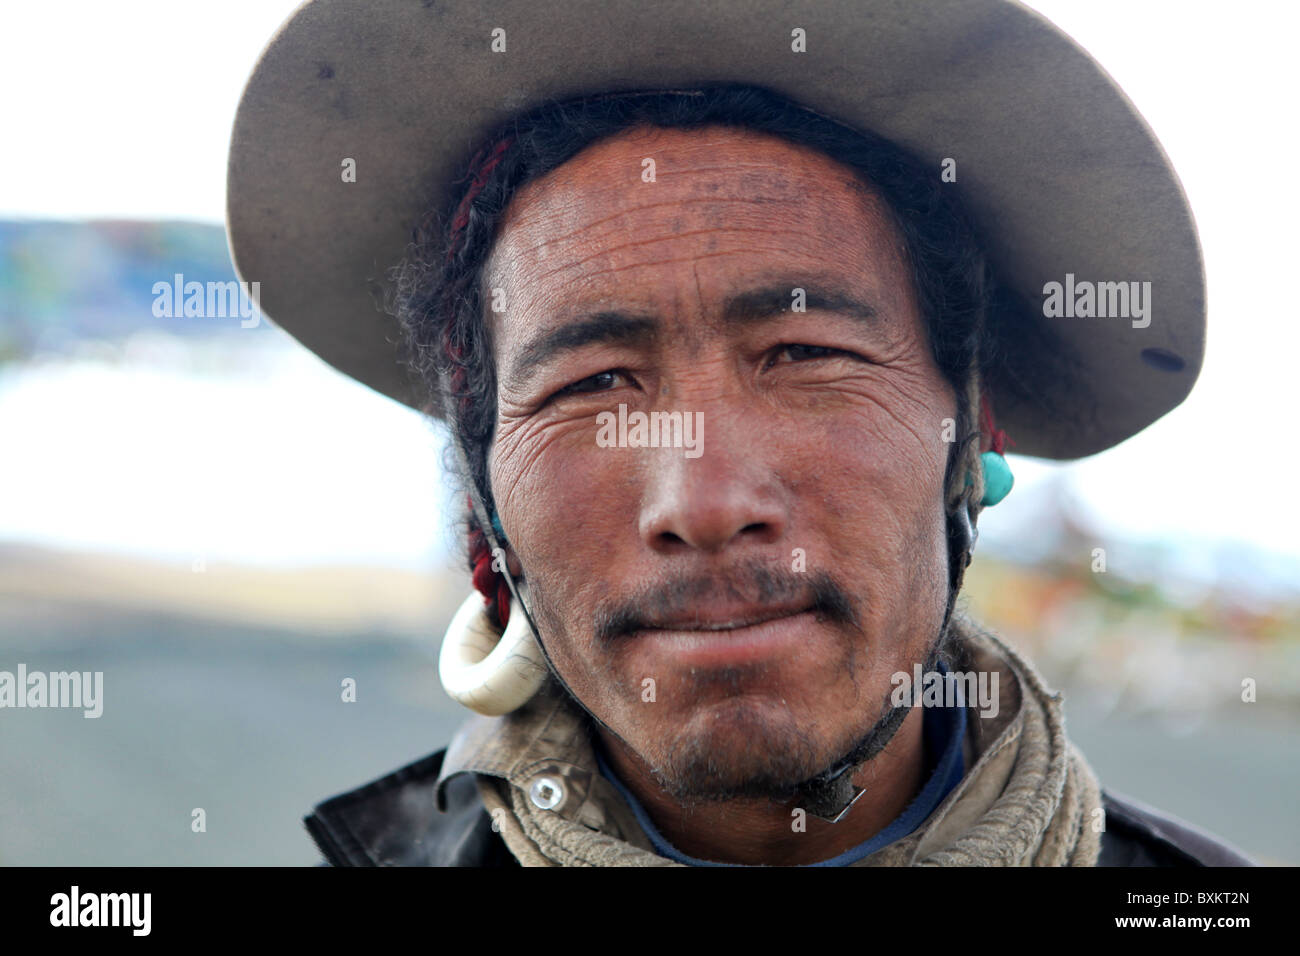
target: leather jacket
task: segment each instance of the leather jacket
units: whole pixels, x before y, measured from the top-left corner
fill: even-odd
[[[303,822],[330,866],[434,866],[509,867],[519,865],[494,827],[480,799],[473,773],[450,777],[442,788],[446,811],[439,811],[436,790],[446,750],[441,750],[379,779],[321,803]],[[1254,862],[1232,847],[1189,824],[1113,792],[1103,791],[1106,824],[1098,866],[1254,866]]]

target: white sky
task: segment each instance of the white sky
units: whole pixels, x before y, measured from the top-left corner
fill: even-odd
[[[1300,206],[1290,166],[1300,152],[1296,124],[1298,5],[1284,0],[1036,0],[1030,3],[1074,36],[1109,70],[1148,119],[1183,179],[1202,233],[1209,283],[1210,329],[1206,365],[1191,399],[1161,422],[1116,449],[1080,463],[1054,467],[1013,457],[1018,486],[1004,506],[986,513],[982,523],[991,532],[1014,517],[1016,496],[1063,468],[1086,503],[1117,533],[1156,539],[1210,537],[1300,556],[1300,514],[1293,503],[1300,440],[1294,414],[1300,318],[1294,287]],[[0,186],[0,218],[175,218],[222,221],[227,137],[244,80],[260,49],[296,3],[285,0],[122,0],[118,2],[9,3],[0,22],[0,128],[6,132]],[[120,425],[153,403],[157,393],[114,384],[83,373],[57,376],[63,390],[91,389],[110,400],[121,440],[98,449],[112,462],[133,521],[97,522],[90,513],[66,517],[67,497],[38,504],[43,479],[1,473],[0,536],[174,553],[196,551],[197,530],[180,539],[163,522],[149,527],[149,500],[126,461],[148,451],[142,435],[126,436]],[[191,473],[188,498],[213,502],[208,536],[236,557],[335,557],[407,563],[443,539],[431,524],[388,516],[386,529],[336,526],[333,535],[312,535],[251,497],[222,515],[220,491],[239,479],[219,469],[208,478]],[[349,416],[372,423],[349,431],[349,441],[371,436],[368,456],[327,450],[312,458],[304,441],[291,456],[267,438],[263,466],[334,474],[334,495],[377,486],[376,464],[436,480],[436,465],[409,413],[359,390],[333,384]],[[11,452],[19,436],[41,440],[24,421],[40,407],[45,436],[63,428],[77,447],[85,411],[46,402],[48,380],[28,378],[0,393],[0,444]],[[307,361],[284,382],[327,381],[330,375]],[[243,421],[254,427],[257,396],[251,394]],[[233,443],[228,454],[238,460],[246,446]],[[338,522],[338,508],[316,521]],[[291,416],[276,427],[293,431]]]

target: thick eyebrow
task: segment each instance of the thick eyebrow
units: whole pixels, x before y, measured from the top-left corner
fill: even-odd
[[[790,311],[795,300],[794,292],[797,287],[804,292],[804,309],[840,313],[874,325],[879,317],[878,311],[871,305],[854,298],[851,294],[806,283],[791,283],[768,286],[743,292],[729,299],[723,311],[724,320],[729,324],[766,320]]]
[[[659,322],[653,316],[611,310],[585,314],[575,321],[536,336],[527,343],[511,365],[506,379],[515,389],[524,386],[543,365],[559,354],[575,351],[593,344],[647,345],[659,331]]]

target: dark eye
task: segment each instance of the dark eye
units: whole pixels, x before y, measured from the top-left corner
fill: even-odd
[[[560,389],[556,394],[559,395],[591,393],[608,390],[615,386],[617,378],[625,374],[616,370],[608,370],[589,377]]]
[[[816,346],[797,344],[789,344],[780,347],[774,352],[766,367],[771,368],[782,355],[789,354],[792,360],[797,362],[841,355],[847,356],[851,354],[842,350],[829,347]]]

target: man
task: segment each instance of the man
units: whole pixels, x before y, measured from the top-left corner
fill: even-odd
[[[337,367],[448,422],[469,507],[466,534],[475,588],[445,637],[440,671],[448,693],[478,712],[446,750],[319,807],[306,823],[330,863],[482,865],[1228,865],[1249,862],[1213,837],[1105,791],[1066,735],[1060,699],[1015,652],[955,612],[979,514],[1011,488],[1003,448],[1060,459],[1095,453],[1130,436],[1183,400],[1199,368],[1204,335],[1203,280],[1194,231],[1178,183],[1141,119],[1089,57],[1038,16],[1007,1],[640,6],[632,3],[401,4],[318,0],[303,7],[268,47],[245,92],[231,145],[229,220],[232,251],[242,277],[261,280],[265,311]],[[413,377],[398,366],[399,331]]]

